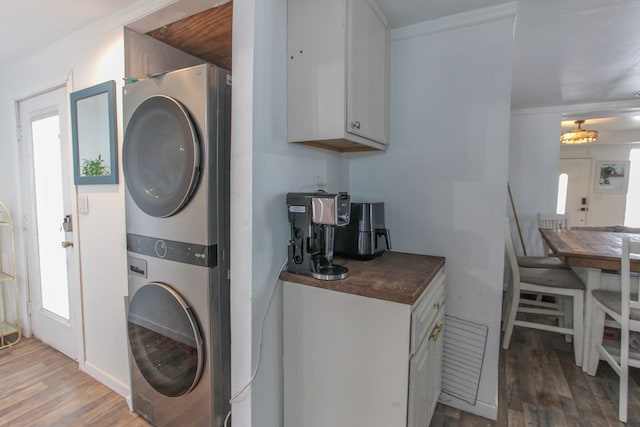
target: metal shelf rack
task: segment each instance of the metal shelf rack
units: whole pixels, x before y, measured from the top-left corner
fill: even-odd
[[[0,349],[8,348],[16,344],[20,340],[21,336],[16,270],[15,247],[13,224],[10,212],[2,202],[0,202]]]

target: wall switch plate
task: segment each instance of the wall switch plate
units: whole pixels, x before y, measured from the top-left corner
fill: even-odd
[[[89,213],[88,202],[88,196],[84,195],[80,195],[79,197],[78,195],[78,209],[80,214],[85,214],[85,215]]]

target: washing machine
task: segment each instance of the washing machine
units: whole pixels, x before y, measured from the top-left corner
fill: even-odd
[[[158,75],[123,87],[124,137],[122,159],[125,182],[125,199],[129,290],[127,316],[133,409],[155,426],[221,426],[229,409],[230,383],[229,269],[229,209],[230,75],[225,71],[208,63]]]

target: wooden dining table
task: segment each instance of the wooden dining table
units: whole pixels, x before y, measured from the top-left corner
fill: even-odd
[[[591,315],[593,304],[592,290],[601,288],[603,271],[619,272],[621,268],[622,244],[622,238],[627,237],[640,239],[640,234],[608,231],[599,231],[584,229],[567,229],[563,230],[539,229],[542,237],[553,252],[566,264],[573,268],[585,283],[586,291],[584,308],[584,340],[582,369],[586,372],[588,366],[589,344],[591,336]],[[640,272],[640,259],[631,258],[631,271]]]

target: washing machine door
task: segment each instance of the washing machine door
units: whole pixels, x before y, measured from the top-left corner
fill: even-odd
[[[168,217],[177,213],[186,205],[197,185],[200,169],[200,146],[196,128],[188,112],[180,102],[168,96],[159,95],[148,98],[142,102],[132,115],[126,127],[123,144],[123,168],[127,190],[138,207],[147,214],[156,217]]]
[[[141,374],[156,391],[167,397],[180,397],[190,392],[198,384],[204,365],[204,349],[202,337],[196,318],[182,297],[171,287],[163,283],[151,282],[141,287],[133,296],[130,302],[127,318],[130,349],[134,360]]]

